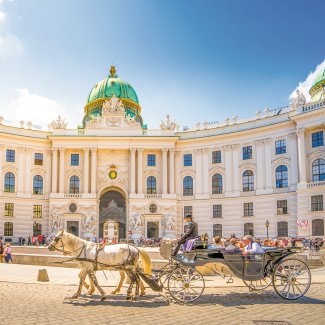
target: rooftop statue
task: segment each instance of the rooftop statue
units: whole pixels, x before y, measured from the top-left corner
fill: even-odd
[[[300,107],[302,106],[306,103],[306,99],[303,93],[298,89],[296,91],[296,96],[293,100],[291,104],[292,109],[297,109],[295,108]]]
[[[176,123],[171,121],[170,119],[170,115],[167,115],[165,121],[161,120],[160,128],[163,130],[175,130],[177,128],[177,124]]]
[[[55,129],[66,129],[68,123],[63,119],[62,119],[60,115],[59,115],[56,121],[54,119],[48,126],[50,130]]]

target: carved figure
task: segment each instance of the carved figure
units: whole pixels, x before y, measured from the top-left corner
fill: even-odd
[[[140,214],[133,214],[132,216],[131,214],[130,221],[130,229],[134,231],[141,231],[142,229],[142,222]]]
[[[167,115],[165,121],[161,120],[160,128],[163,130],[175,130],[177,126],[177,124],[176,123],[171,121],[169,115]]]
[[[50,123],[48,127],[50,128],[48,129],[66,129],[68,123],[63,119],[62,119],[60,115],[59,115],[56,121],[54,120]]]
[[[303,93],[298,89],[296,91],[296,96],[293,100],[291,104],[291,107],[294,109],[298,107],[300,107],[304,105],[306,103],[306,99]]]
[[[165,216],[164,221],[165,229],[168,231],[173,231],[175,229],[176,225],[176,220],[174,216],[170,213],[166,215]]]
[[[84,231],[87,232],[93,232],[93,231],[95,228],[95,220],[93,216],[87,216],[84,218],[83,227]]]

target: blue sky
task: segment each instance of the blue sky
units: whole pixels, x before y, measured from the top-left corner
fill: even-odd
[[[296,87],[325,59],[325,43],[321,25],[324,18],[325,2],[320,0],[306,1],[297,0],[275,1],[248,0],[244,1],[136,0],[103,1],[89,0],[0,0],[0,114],[10,121],[29,120],[38,125],[46,126],[57,113],[61,113],[69,122],[71,128],[81,122],[86,98],[93,85],[107,76],[110,64],[114,63],[120,77],[132,84],[137,93],[143,109],[144,122],[151,128],[157,128],[160,121],[168,113],[181,125],[193,126],[196,121],[222,121],[237,114],[240,118],[254,116],[256,109],[275,108],[287,105],[289,96]]]

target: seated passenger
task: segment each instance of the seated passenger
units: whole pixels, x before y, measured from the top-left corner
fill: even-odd
[[[198,235],[198,225],[192,220],[192,216],[190,215],[186,215],[184,219],[186,220],[187,224],[187,229],[185,233],[182,237],[177,239],[177,243],[173,250],[172,255],[172,256],[176,256],[176,255],[182,244],[185,244],[188,240],[195,239]]]
[[[247,256],[251,254],[263,254],[264,252],[263,248],[257,243],[255,242],[253,237],[249,235],[246,235],[243,240],[243,242],[245,246],[244,250],[242,254],[245,256]]]
[[[209,248],[215,249],[216,248],[225,248],[223,244],[222,240],[220,236],[215,236],[214,239],[214,243],[210,245],[209,244]]]
[[[241,252],[240,248],[236,246],[236,240],[235,238],[231,238],[229,241],[229,245],[226,246],[225,251],[230,252]]]

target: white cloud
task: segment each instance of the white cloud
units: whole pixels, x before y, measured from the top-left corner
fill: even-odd
[[[11,101],[4,109],[1,113],[5,119],[11,121],[14,126],[18,126],[20,121],[22,120],[26,123],[31,121],[34,126],[40,126],[44,130],[48,130],[48,126],[52,120],[57,118],[59,114],[63,118],[67,119],[69,122],[73,122],[75,124],[68,124],[73,125],[77,124],[77,121],[69,115],[65,109],[54,100],[40,95],[31,93],[28,89],[17,89],[18,94],[16,98],[12,99]]]
[[[6,13],[0,10],[0,23],[4,22],[6,17]]]
[[[319,72],[325,68],[325,58],[315,69],[314,71],[310,72],[306,79],[303,81],[299,82],[298,86],[295,89],[290,95],[289,98],[293,99],[296,95],[296,90],[299,89],[305,96],[307,101],[311,100],[310,99],[309,91],[313,84],[316,76]]]

